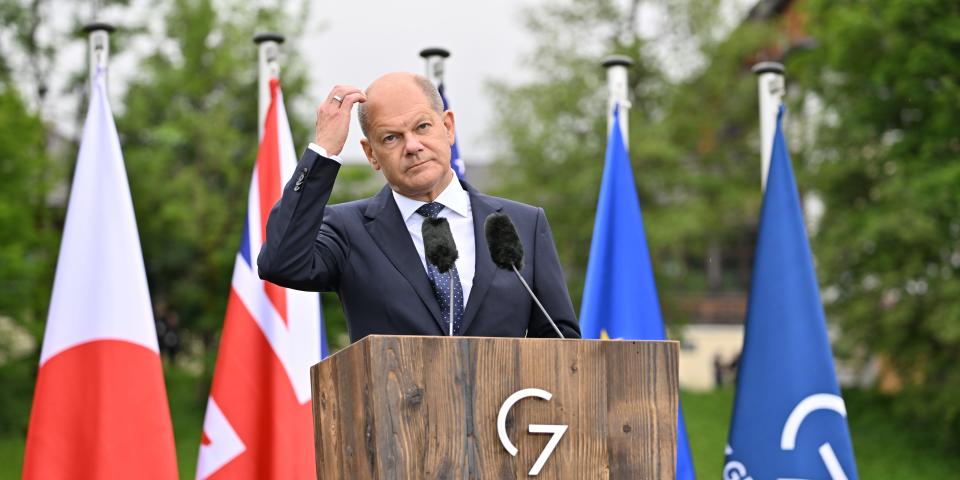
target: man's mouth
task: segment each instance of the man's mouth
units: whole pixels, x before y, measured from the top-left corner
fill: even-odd
[[[423,160],[425,161],[420,161],[409,166],[406,170],[409,171],[413,170],[421,166],[425,165],[430,162],[427,160]]]

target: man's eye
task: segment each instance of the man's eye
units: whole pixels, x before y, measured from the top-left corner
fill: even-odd
[[[428,129],[430,126],[430,124],[426,122],[419,124],[417,128],[422,131]]]
[[[390,143],[396,140],[396,135],[391,135],[393,134],[383,137],[383,143]]]

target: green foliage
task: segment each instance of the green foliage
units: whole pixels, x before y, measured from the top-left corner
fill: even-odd
[[[805,152],[815,184],[827,210],[815,242],[821,285],[828,291],[828,315],[842,326],[841,340],[846,349],[883,355],[905,384],[903,410],[929,421],[936,431],[955,442],[960,436],[960,336],[960,165],[960,56],[960,4],[951,0],[918,0],[842,2],[815,0],[807,2],[810,32],[820,46],[793,59],[788,68],[797,75],[803,88],[815,94],[826,107],[814,144]]]
[[[0,438],[8,436],[25,440],[33,396],[34,382],[39,360],[39,354],[9,359],[0,364],[0,385],[4,385],[0,392]]]
[[[756,82],[744,63],[745,52],[755,51],[772,37],[770,29],[764,25],[746,24],[730,34],[721,42],[701,44],[706,59],[704,67],[683,80],[663,87],[660,101],[662,113],[652,124],[631,129],[631,146],[651,252],[657,272],[657,280],[668,321],[674,321],[686,314],[677,303],[692,295],[740,292],[748,290],[754,238],[761,197],[758,147]]]
[[[164,371],[165,381],[170,408],[171,418],[174,434],[178,467],[180,478],[186,479],[195,477],[202,432],[203,421],[209,393],[208,388],[209,384],[203,377],[199,377],[173,365],[165,365]]]
[[[528,62],[534,72],[534,80],[518,87],[496,82],[492,87],[496,100],[496,132],[503,140],[497,170],[501,173],[501,194],[545,208],[575,302],[580,296],[592,229],[591,222],[596,203],[603,162],[606,100],[603,87],[602,69],[598,65],[598,52],[609,50],[624,52],[638,60],[631,77],[638,91],[644,85],[656,82],[657,76],[637,54],[642,46],[640,39],[626,25],[631,25],[630,11],[623,11],[616,2],[604,0],[549,4],[540,11],[527,12],[528,26],[537,38],[537,49]],[[649,99],[644,96],[635,100],[638,106]]]
[[[723,42],[714,42],[706,32],[694,39],[707,60],[704,66],[681,81],[670,82],[653,56],[651,44],[636,29],[639,12],[650,5],[638,0],[625,4],[603,0],[572,0],[531,12],[529,25],[539,42],[531,61],[533,80],[520,86],[494,85],[497,101],[497,133],[504,139],[500,162],[504,176],[504,194],[546,208],[575,302],[581,295],[606,144],[606,96],[604,73],[598,61],[606,53],[622,53],[635,60],[630,72],[630,150],[658,287],[668,324],[688,321],[691,311],[683,306],[686,297],[745,290],[758,208],[760,167],[756,150],[756,82],[745,68],[743,51],[755,50],[770,37],[770,29],[756,24],[739,29]],[[706,0],[670,1],[668,11],[685,15],[671,20],[676,30],[688,31],[706,24],[716,14],[717,2]],[[721,262],[728,274],[710,265]]]
[[[39,118],[27,111],[17,91],[4,82],[0,82],[0,315],[10,316],[22,324],[38,321],[44,312],[48,299],[56,240],[53,229],[56,219],[47,204],[47,196],[55,176],[45,151],[45,128]]]
[[[41,14],[42,1],[27,2],[22,0],[0,0],[0,23],[5,43],[0,51],[0,81],[9,82],[13,68],[22,66],[22,75],[34,81],[33,92],[42,97],[46,90],[46,78],[54,53],[53,44],[43,42],[38,38],[37,31],[39,25],[44,20]],[[22,57],[17,63],[13,60],[14,52]]]
[[[233,266],[247,208],[247,193],[257,150],[257,50],[251,39],[253,32],[272,29],[288,20],[282,9],[266,9],[248,2],[215,3],[211,0],[176,0],[165,10],[165,26],[155,51],[142,61],[124,99],[124,113],[116,119],[123,145],[150,286],[157,318],[200,336],[205,346],[211,345],[222,324]],[[295,98],[304,89],[304,75],[297,68],[296,56],[288,51],[284,57],[283,88],[286,98]],[[290,118],[295,132],[304,130],[295,118]]]

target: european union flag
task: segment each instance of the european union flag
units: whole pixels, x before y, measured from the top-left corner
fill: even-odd
[[[580,325],[584,338],[618,338],[640,340],[662,340],[666,339],[637,193],[628,154],[619,125],[619,108],[615,108],[611,132],[609,137],[581,308]],[[695,477],[681,410],[678,421],[677,464],[677,479],[687,480]]]
[[[451,165],[460,180],[466,180],[465,164],[460,156],[456,138],[455,137],[454,142],[451,146]],[[441,82],[438,86],[438,90],[442,99],[444,111],[449,110],[449,104],[445,94],[444,86]]]
[[[857,472],[846,420],[846,410],[838,388],[823,310],[801,210],[799,197],[781,125],[784,109],[780,108],[761,215],[734,409],[723,474],[723,479],[857,479]]]

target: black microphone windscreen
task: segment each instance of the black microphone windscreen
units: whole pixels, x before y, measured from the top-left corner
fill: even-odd
[[[427,261],[431,264],[435,265],[440,272],[444,273],[453,268],[455,262],[458,257],[458,251],[449,226],[447,219],[443,218],[425,218],[422,227],[422,232],[425,254]]]
[[[501,213],[495,213],[488,216],[485,222],[485,235],[493,262],[501,269],[511,270],[514,266],[519,270],[523,268],[523,247],[515,226],[508,215]]]

